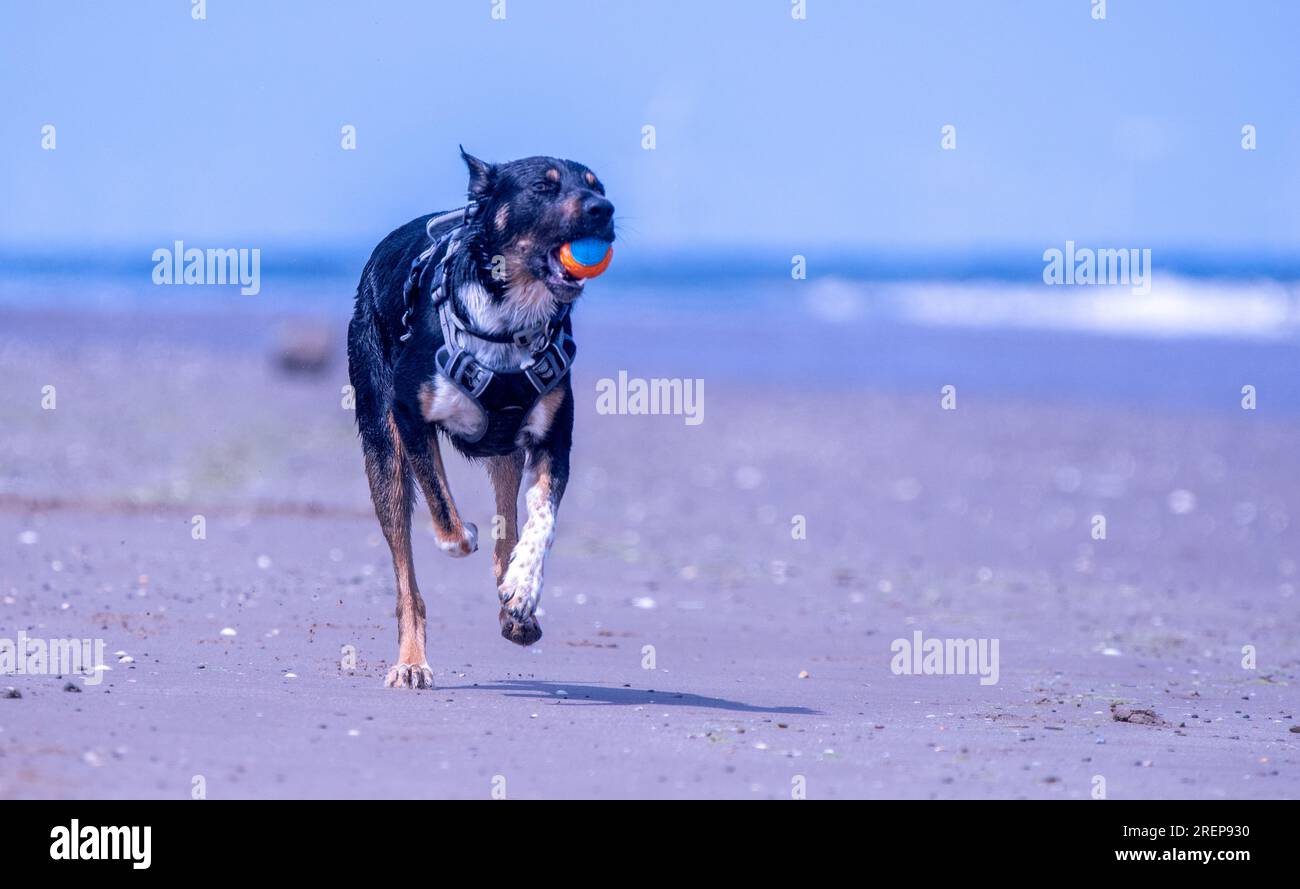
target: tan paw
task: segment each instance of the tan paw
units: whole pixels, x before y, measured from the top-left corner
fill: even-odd
[[[431,669],[426,662],[419,665],[400,663],[390,669],[384,683],[385,687],[391,688],[430,689],[434,687],[433,675]]]

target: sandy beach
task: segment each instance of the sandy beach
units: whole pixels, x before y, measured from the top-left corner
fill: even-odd
[[[1297,587],[1300,583],[1300,417],[1239,407],[1232,373],[1204,400],[1142,397],[1161,383],[1115,384],[1116,398],[1083,397],[1062,380],[1108,354],[1153,372],[1196,362],[1190,345],[1090,340],[1074,351],[1029,336],[999,345],[963,334],[970,364],[891,374],[884,343],[855,375],[778,374],[772,365],[799,368],[814,333],[760,356],[712,324],[665,325],[608,311],[579,321],[577,446],[542,605],[543,641],[527,651],[499,638],[489,552],[454,562],[439,552],[418,506],[417,572],[429,607],[429,653],[438,688],[406,693],[380,687],[395,646],[391,563],[369,504],[351,412],[341,404],[343,298],[329,317],[3,310],[0,320],[0,637],[102,638],[107,654],[100,684],[81,676],[0,676],[20,697],[0,698],[0,798],[191,797],[198,775],[208,797],[725,797],[1092,798],[1240,798],[1300,796]],[[706,380],[705,419],[597,414],[596,381],[619,372]],[[923,636],[999,641],[997,684],[969,675],[898,675],[891,667],[891,643]],[[1011,356],[1049,349],[1055,384],[984,387],[976,371],[983,350]],[[286,329],[331,332],[330,365],[318,374],[286,374],[273,359]],[[491,523],[491,491],[481,471],[453,457],[448,466],[462,513],[485,530]],[[940,407],[943,383],[957,385],[957,409]],[[44,386],[56,388],[56,409],[41,409]],[[1106,539],[1093,539],[1095,515],[1106,517]]]

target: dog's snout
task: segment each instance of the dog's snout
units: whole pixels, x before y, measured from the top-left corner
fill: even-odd
[[[608,199],[597,195],[593,195],[585,201],[584,207],[587,218],[595,223],[602,224],[608,223],[613,216],[614,206]]]

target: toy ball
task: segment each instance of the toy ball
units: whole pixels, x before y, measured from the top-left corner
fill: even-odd
[[[562,245],[559,252],[560,261],[566,271],[571,275],[580,279],[593,278],[603,273],[607,268],[612,258],[612,243],[596,238],[583,238]]]

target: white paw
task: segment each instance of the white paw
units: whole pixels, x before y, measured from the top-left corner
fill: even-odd
[[[433,675],[431,669],[427,663],[416,665],[402,663],[392,667],[388,673],[384,683],[385,687],[392,688],[430,689],[434,687]]]
[[[520,621],[528,621],[534,613],[540,600],[542,589],[542,577],[540,572],[533,569],[531,563],[513,559],[499,588],[499,595],[504,610],[512,617]]]
[[[455,558],[467,557],[478,549],[478,534],[476,525],[466,522],[463,526],[463,533],[459,539],[448,541],[438,540],[439,547],[445,552]]]

